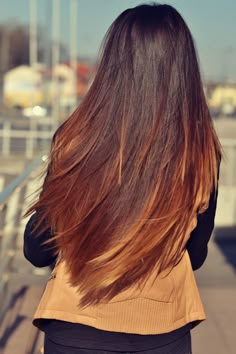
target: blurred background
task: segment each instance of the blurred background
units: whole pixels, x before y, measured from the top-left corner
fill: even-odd
[[[87,91],[96,71],[96,61],[102,39],[107,29],[120,12],[128,8],[146,2],[130,0],[0,0],[0,255],[0,353],[9,354],[42,353],[42,335],[31,324],[32,315],[38,302],[49,274],[49,269],[37,269],[31,266],[23,259],[22,252],[23,233],[26,220],[22,220],[21,216],[32,198],[32,194],[41,184],[39,174],[43,167],[53,133],[58,126],[64,121],[82,100]],[[221,1],[217,0],[179,0],[166,2],[176,7],[183,16],[190,28],[195,39],[198,51],[205,92],[217,132],[224,150],[224,158],[221,168],[218,204],[214,233],[210,242],[208,259],[202,269],[195,273],[209,320],[193,330],[193,354],[232,354],[236,352],[236,279],[235,275],[236,263],[236,2],[232,0]]]

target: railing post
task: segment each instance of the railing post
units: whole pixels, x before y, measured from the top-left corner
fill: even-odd
[[[5,120],[3,124],[2,144],[2,153],[4,157],[8,156],[10,155],[11,131],[11,122],[7,120]]]
[[[34,148],[36,144],[35,145],[35,140],[37,137],[36,123],[32,118],[30,121],[29,133],[27,138],[26,139],[26,149],[25,154],[28,159],[32,159],[34,155]]]

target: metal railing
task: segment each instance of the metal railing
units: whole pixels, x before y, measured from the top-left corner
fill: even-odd
[[[40,156],[30,164],[22,174],[14,179],[0,194],[0,271],[0,325],[2,323],[11,299],[10,284],[12,272],[12,266],[16,253],[18,237],[21,230],[20,228],[22,219],[22,211],[24,203],[23,202],[25,198],[25,188],[33,174],[40,169],[38,168],[42,165],[46,158],[45,156]]]
[[[48,145],[52,137],[53,132],[55,128],[55,124],[53,118],[47,117],[49,118],[40,118],[22,119],[0,118],[0,149],[2,157],[7,157],[13,154],[17,154],[22,153],[25,157],[30,159],[44,146]]]

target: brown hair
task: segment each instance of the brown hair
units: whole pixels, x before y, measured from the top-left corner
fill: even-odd
[[[194,215],[207,205],[211,192],[217,188],[217,173],[221,151],[204,95],[194,43],[190,31],[179,13],[169,5],[150,4],[138,6],[123,12],[110,27],[105,38],[103,51],[95,78],[87,94],[80,105],[55,133],[49,158],[48,173],[39,199],[27,212],[41,211],[39,226],[45,219],[49,221],[58,249],[70,272],[71,282],[83,295],[81,305],[94,304],[109,300],[122,291],[135,284],[141,285],[153,270],[157,274],[176,265],[183,254],[189,225]]]

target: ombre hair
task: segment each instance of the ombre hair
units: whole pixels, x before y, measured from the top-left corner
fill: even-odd
[[[47,219],[53,233],[50,242],[56,242],[56,252],[60,252],[60,260],[66,262],[70,273],[70,281],[82,295],[81,306],[109,301],[122,291],[136,285],[141,286],[153,271],[157,276],[165,270],[172,269],[180,260],[184,252],[189,234],[189,225],[193,217],[207,208],[210,195],[217,189],[217,177],[221,150],[205,98],[193,38],[181,15],[170,5],[150,4],[125,10],[112,24],[105,37],[103,49],[95,78],[88,92],[77,109],[57,130],[53,139],[49,159],[47,175],[38,199],[29,210],[27,216],[34,211],[39,212],[40,218],[37,227]]]

